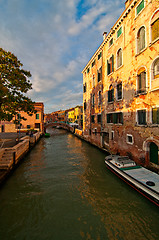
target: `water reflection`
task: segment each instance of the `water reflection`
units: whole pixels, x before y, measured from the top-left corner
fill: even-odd
[[[14,239],[19,240],[32,240],[36,239],[41,240],[64,240],[104,240],[120,239],[125,240],[143,239],[155,240],[159,238],[158,220],[159,222],[158,209],[131,189],[105,168],[104,161],[105,154],[101,152],[96,148],[82,141],[73,135],[64,130],[50,129],[51,137],[46,139],[44,137],[31,152],[0,191],[0,237],[4,240],[10,240]]]

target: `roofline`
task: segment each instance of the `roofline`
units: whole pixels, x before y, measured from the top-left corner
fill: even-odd
[[[88,67],[94,58],[99,52],[103,47],[108,40],[114,32],[116,30],[113,28],[116,28],[114,27],[118,28],[118,26],[116,27],[116,26],[119,22],[119,27],[122,21],[123,23],[123,17],[124,19],[131,10],[131,8],[133,8],[139,0],[132,0],[130,4],[123,12],[113,26],[106,37],[96,51],[91,58],[82,71],[83,74]]]

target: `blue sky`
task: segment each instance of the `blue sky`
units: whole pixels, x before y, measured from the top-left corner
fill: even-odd
[[[83,90],[83,82],[81,72],[91,57],[103,41],[103,31],[109,31],[123,11],[125,1],[113,0],[114,1],[102,0],[16,0],[0,0],[0,47],[15,54],[23,64],[23,68],[30,71],[32,75],[31,81],[33,89],[28,94],[32,100],[44,102],[45,109],[45,113],[49,113],[57,110],[66,109],[82,104]]]

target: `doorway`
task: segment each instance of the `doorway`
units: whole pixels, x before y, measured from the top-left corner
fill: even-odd
[[[150,145],[150,162],[158,165],[158,151],[159,151],[158,147],[155,143],[151,142]]]

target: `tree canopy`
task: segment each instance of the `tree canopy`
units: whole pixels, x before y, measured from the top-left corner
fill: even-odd
[[[29,79],[27,78],[31,77],[31,73],[30,72],[23,69],[23,65],[13,53],[9,52],[6,51],[1,48],[0,49],[0,120],[5,120],[9,121],[21,111],[28,112],[26,113],[30,114],[34,112],[34,102],[28,97],[26,95],[27,91],[32,89],[32,84],[31,84]]]

